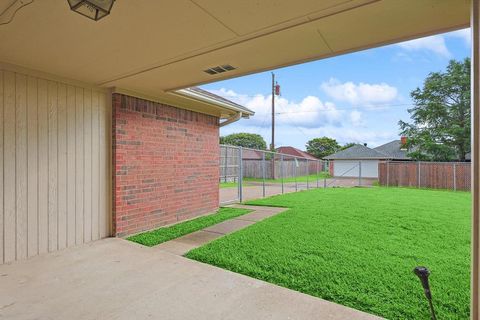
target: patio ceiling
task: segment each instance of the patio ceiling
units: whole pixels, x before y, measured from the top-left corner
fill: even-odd
[[[11,22],[0,26],[0,60],[9,63],[105,87],[114,87],[154,97],[162,97],[168,91],[331,56],[469,26],[470,0],[299,0],[294,1],[262,0],[225,1],[221,0],[176,0],[154,1],[148,0],[116,1],[110,15],[97,23],[70,11],[66,0],[36,0],[18,11]],[[203,72],[208,68],[226,64],[234,66],[235,70],[213,75]],[[14,0],[0,0],[0,13],[11,4]]]

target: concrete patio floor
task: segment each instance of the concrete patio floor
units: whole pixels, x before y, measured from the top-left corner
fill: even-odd
[[[324,319],[381,319],[371,315],[320,299],[209,265],[200,263],[166,251],[142,246],[122,239],[109,238],[81,246],[7,265],[0,265],[0,319],[155,319],[183,320],[188,319]],[[251,220],[265,218],[265,214],[252,213]],[[228,232],[228,227],[218,226]]]

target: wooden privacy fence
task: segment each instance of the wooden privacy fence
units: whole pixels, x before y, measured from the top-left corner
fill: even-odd
[[[470,163],[466,162],[418,162],[389,161],[379,163],[379,184],[385,186],[403,186],[425,188],[460,190],[470,190],[471,177],[470,172]]]
[[[274,179],[287,178],[318,174],[328,169],[328,165],[321,160],[312,160],[285,154],[276,153],[268,151],[245,148],[240,148],[236,146],[220,145],[220,182],[236,182],[241,171],[243,178],[257,178]]]
[[[298,176],[312,175],[322,171],[323,167],[321,161],[298,159],[295,162],[295,159],[284,157],[283,161],[279,156],[274,159],[265,160],[265,178],[269,179],[273,178],[273,169],[276,180],[282,177],[287,178]],[[263,160],[243,159],[243,176],[246,178],[263,178]]]
[[[224,146],[220,146],[220,182],[237,182],[238,178],[240,166],[239,165],[240,161],[239,159],[240,151],[238,147]]]

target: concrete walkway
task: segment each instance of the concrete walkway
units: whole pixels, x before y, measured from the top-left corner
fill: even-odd
[[[257,319],[306,319],[333,320],[346,319],[371,320],[380,318],[330,302],[179,256],[158,248],[149,248],[119,238],[109,238],[74,248],[64,250],[8,265],[0,265],[0,319],[14,320],[19,319],[136,319],[195,320],[220,319],[232,320]],[[245,216],[245,225],[275,213],[258,211]],[[232,230],[232,225],[224,224],[214,230],[227,233]]]
[[[179,255],[183,255],[193,249],[201,246],[215,239],[225,235],[244,228],[254,223],[287,210],[286,208],[255,206],[237,205],[233,205],[234,208],[242,208],[254,210],[253,212],[220,223],[167,242],[160,244],[154,248]]]

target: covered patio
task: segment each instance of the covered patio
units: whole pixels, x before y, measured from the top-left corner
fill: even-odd
[[[468,27],[472,27],[472,236],[472,268],[471,319],[480,320],[480,0],[360,0],[242,1],[230,2],[213,0],[169,1],[115,1],[110,15],[96,22],[71,11],[66,0],[0,0],[0,265],[0,312],[0,318],[96,318],[117,319],[158,317],[173,318],[276,318],[369,319],[373,317],[222,270],[127,243],[121,239],[103,239],[126,235],[183,220],[215,210],[219,205],[218,180],[218,127],[254,114],[246,108],[193,87],[198,85]],[[173,183],[181,179],[181,188]]]

